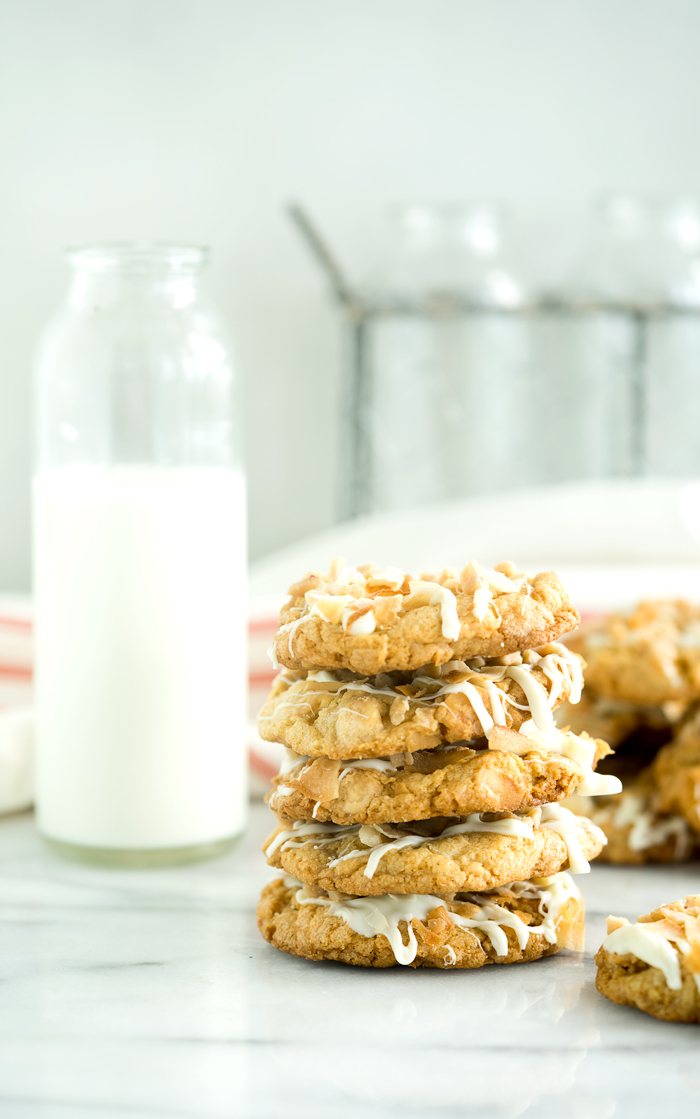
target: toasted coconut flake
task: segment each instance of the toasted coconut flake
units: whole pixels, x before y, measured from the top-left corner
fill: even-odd
[[[463,593],[473,593],[483,584],[480,576],[476,569],[474,561],[470,561],[462,570],[460,574],[460,581]]]
[[[522,755],[533,752],[537,747],[533,741],[520,733],[504,726],[494,725],[490,732],[488,744],[488,749],[501,752]]]
[[[339,777],[342,764],[341,760],[322,757],[316,759],[303,769],[299,776],[293,779],[295,784],[299,786],[315,800],[325,804],[329,803],[337,798],[339,790]]]
[[[346,567],[344,558],[340,557],[333,557],[330,564],[329,575],[331,580],[335,580],[337,577],[339,572]]]
[[[609,915],[606,922],[607,926],[607,933],[609,934],[624,926],[629,924],[629,922],[626,918],[622,918]]]
[[[378,829],[371,825],[362,825],[358,833],[358,837],[363,846],[371,848],[376,846],[382,842],[382,834]]]
[[[425,944],[432,950],[436,950],[442,946],[444,935],[453,923],[444,906],[440,906],[428,914],[424,922],[415,917],[411,922],[416,933],[420,935]]]
[[[559,946],[576,951],[584,951],[585,932],[584,919],[585,909],[582,897],[570,897],[562,911],[561,916],[556,928],[556,941]]]
[[[304,597],[307,592],[316,590],[320,585],[322,580],[320,575],[313,573],[309,573],[300,580],[290,586],[288,592],[292,598]]]
[[[445,906],[440,906],[427,915],[427,925],[431,932],[438,934],[443,933],[453,926],[453,922]]]
[[[388,759],[395,768],[410,766],[412,763],[414,755],[407,751],[391,754]]]
[[[374,609],[374,613],[378,627],[382,629],[388,628],[394,624],[402,608],[405,599],[403,594],[398,594],[389,596],[379,595],[373,599]]]
[[[392,725],[397,726],[403,723],[406,715],[410,708],[410,704],[408,699],[404,697],[398,698],[393,701],[389,710],[389,718]]]
[[[425,774],[430,774],[447,765],[468,760],[476,755],[476,751],[466,746],[458,749],[447,752],[438,749],[415,752],[412,756],[412,767],[414,771]]]

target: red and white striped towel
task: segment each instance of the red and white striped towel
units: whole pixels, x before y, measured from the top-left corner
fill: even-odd
[[[27,599],[16,598],[0,598],[0,712],[8,707],[27,706],[32,703],[33,631],[31,616],[31,607]]]

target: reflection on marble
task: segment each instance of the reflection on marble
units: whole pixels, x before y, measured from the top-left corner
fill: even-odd
[[[622,870],[600,866],[580,881],[588,904],[587,953],[566,953],[528,965],[485,968],[476,972],[372,971],[296,960],[267,947],[256,932],[253,910],[261,884],[271,876],[258,849],[269,828],[269,812],[259,808],[240,847],[220,861],[176,870],[110,872],[64,863],[41,847],[29,816],[0,820],[0,981],[0,1117],[27,1119],[218,1117],[229,1119],[351,1119],[414,1115],[423,1119],[538,1117],[542,1119],[599,1119],[700,1113],[700,1029],[657,1022],[635,1011],[613,1006],[594,991],[592,954],[604,935],[604,917],[610,911],[632,918],[664,901],[698,890],[698,866]]]

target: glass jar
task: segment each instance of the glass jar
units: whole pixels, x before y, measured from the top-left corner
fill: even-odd
[[[87,247],[68,252],[72,276],[65,303],[45,331],[39,348],[36,394],[36,472],[34,482],[34,570],[36,605],[37,777],[38,825],[43,837],[66,854],[117,865],[158,865],[208,856],[226,848],[241,831],[245,822],[246,570],[245,486],[239,451],[239,412],[228,339],[202,288],[200,274],[207,253],[196,247],[129,244]]]
[[[655,207],[653,199],[643,194],[621,192],[602,195],[594,204],[588,242],[565,286],[575,300],[610,303],[647,305],[656,301],[658,296],[655,268],[656,254],[655,221]]]
[[[663,477],[694,477],[700,472],[700,399],[697,391],[700,351],[700,200],[687,195],[660,198],[656,245],[655,272],[659,309],[649,320],[646,329],[642,371],[644,394],[643,431],[646,473]]]
[[[521,398],[530,363],[528,323],[514,312],[526,301],[526,291],[508,259],[508,220],[498,202],[486,199],[451,203],[411,204],[391,213],[392,251],[367,288],[372,313],[365,318],[361,345],[355,345],[355,378],[366,390],[363,430],[369,445],[366,493],[362,493],[363,511],[396,511],[441,500],[493,491],[512,485],[514,457],[518,460],[522,410]]]
[[[502,206],[492,199],[459,202],[410,203],[391,208],[387,214],[388,245],[385,262],[371,273],[364,290],[370,300],[404,310],[444,312],[467,300],[473,307],[518,308],[526,298],[522,285],[511,270],[510,263],[504,252],[508,222]]]

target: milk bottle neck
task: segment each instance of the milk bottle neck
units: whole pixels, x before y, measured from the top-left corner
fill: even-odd
[[[38,354],[36,409],[38,469],[80,465],[230,466],[238,464],[239,418],[230,346],[224,326],[210,302],[200,275],[207,256],[204,250],[191,246],[138,244],[88,246],[68,252],[71,274],[68,294],[43,333]]]
[[[207,260],[206,250],[195,246],[182,246],[148,243],[94,245],[69,250],[67,256],[72,269],[72,277],[68,295],[69,304],[79,310],[101,310],[118,303],[156,302],[169,304],[176,310],[185,309],[196,300],[201,282],[201,272]]]

